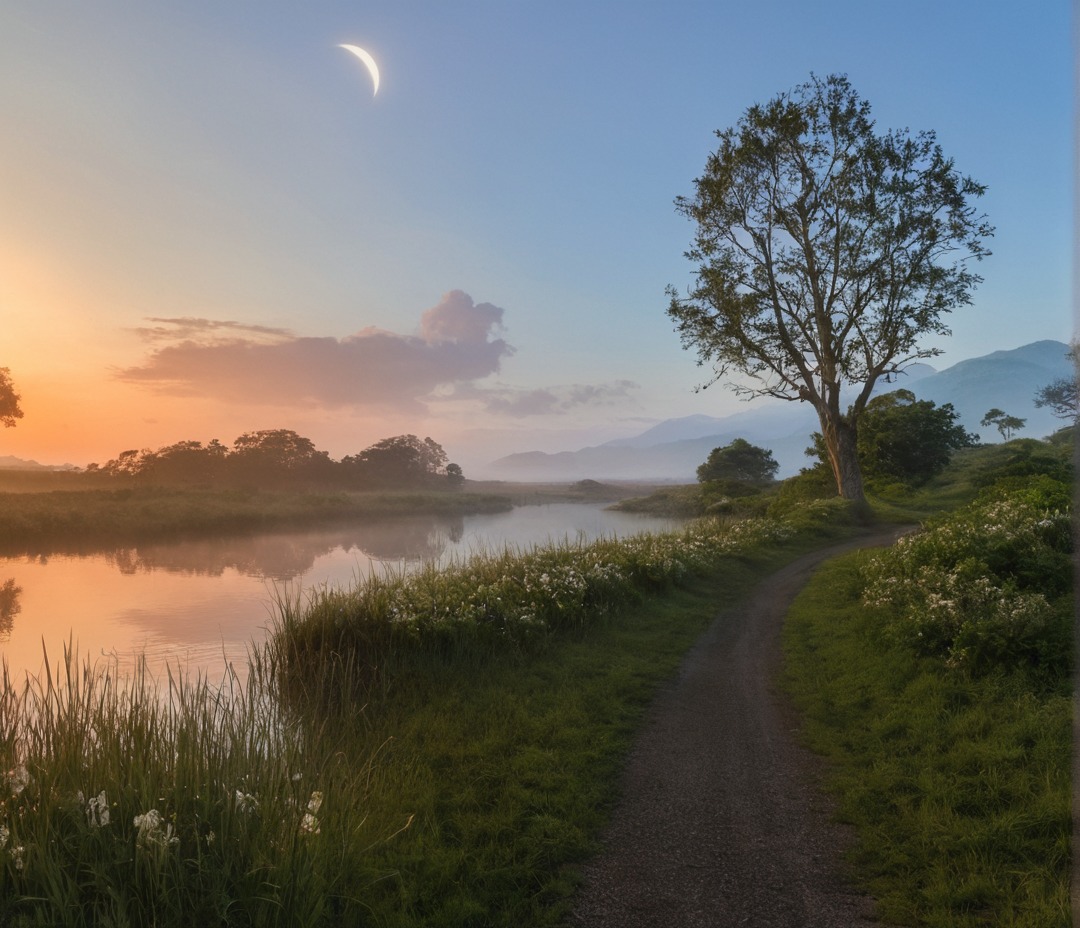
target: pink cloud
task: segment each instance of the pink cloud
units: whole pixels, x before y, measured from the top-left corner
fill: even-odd
[[[419,335],[406,335],[370,328],[342,338],[296,336],[284,330],[231,322],[189,318],[149,320],[160,325],[140,332],[153,343],[171,342],[153,350],[144,364],[119,371],[118,378],[175,395],[209,396],[230,402],[258,405],[301,405],[378,407],[394,409],[418,409],[435,389],[467,384],[497,372],[503,358],[511,355],[514,348],[492,333],[500,330],[503,310],[489,303],[475,304],[463,291],[452,291],[420,318]]]

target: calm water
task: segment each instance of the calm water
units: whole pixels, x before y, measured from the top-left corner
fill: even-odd
[[[274,591],[351,585],[359,576],[429,561],[444,564],[485,548],[528,547],[542,542],[667,530],[679,524],[670,520],[609,511],[591,503],[520,507],[511,512],[450,519],[420,516],[347,527],[130,547],[87,554],[0,558],[0,651],[14,679],[42,671],[44,647],[53,663],[62,655],[65,644],[72,641],[81,656],[114,658],[126,669],[143,653],[157,674],[166,661],[219,679],[227,662],[244,666],[250,642],[262,639],[272,623]]]

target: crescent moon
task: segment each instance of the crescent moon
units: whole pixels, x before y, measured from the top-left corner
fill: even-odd
[[[338,46],[354,54],[365,66],[369,72],[372,79],[374,88],[373,95],[377,94],[380,80],[378,67],[373,57],[365,50],[357,46],[349,44],[342,44]]]

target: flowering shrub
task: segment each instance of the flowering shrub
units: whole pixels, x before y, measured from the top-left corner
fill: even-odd
[[[1058,601],[1069,593],[1071,581],[1071,520],[1068,510],[1046,508],[1039,494],[1000,491],[983,496],[973,504],[921,532],[901,538],[894,547],[876,555],[865,568],[864,603],[886,614],[888,631],[909,643],[922,653],[943,655],[951,666],[980,667],[993,664],[1062,662],[1067,658],[1059,638]]]
[[[326,674],[312,675],[313,667],[327,661],[348,663],[370,685],[375,679],[387,679],[389,664],[417,651],[458,657],[481,656],[509,645],[522,650],[540,645],[551,634],[596,622],[643,596],[673,588],[716,567],[724,557],[742,556],[793,537],[796,531],[788,519],[755,518],[736,521],[713,517],[697,521],[680,531],[602,540],[591,543],[541,546],[528,551],[478,555],[465,562],[442,569],[432,568],[393,577],[370,577],[350,591],[321,591],[305,605],[281,603],[281,623],[274,641],[297,680],[327,680]],[[802,519],[815,524],[831,519],[834,509],[818,505]]]

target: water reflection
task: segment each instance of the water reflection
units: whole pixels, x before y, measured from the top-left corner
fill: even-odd
[[[130,670],[143,655],[158,675],[166,662],[219,679],[227,665],[245,667],[251,643],[261,641],[274,620],[274,595],[288,584],[291,591],[348,585],[375,572],[398,571],[423,561],[443,564],[481,550],[497,550],[508,544],[520,548],[563,538],[587,540],[600,536],[672,528],[670,521],[605,511],[601,504],[553,504],[519,508],[510,513],[457,517],[415,516],[325,529],[142,544],[106,551],[51,551],[0,559],[0,597],[0,655],[15,679],[42,671],[44,648],[55,660],[69,644],[92,661],[102,655],[117,659],[122,670]]]
[[[338,550],[359,560],[369,559],[385,561],[440,560],[448,546],[464,537],[463,517],[411,516],[394,520],[332,529],[144,544],[102,552],[105,561],[123,574],[158,571],[205,576],[220,576],[230,569],[246,576],[278,582],[288,581],[311,571],[318,559]]]
[[[10,578],[0,585],[0,643],[10,638],[15,617],[21,610],[19,599],[22,589],[17,586],[14,578]]]

